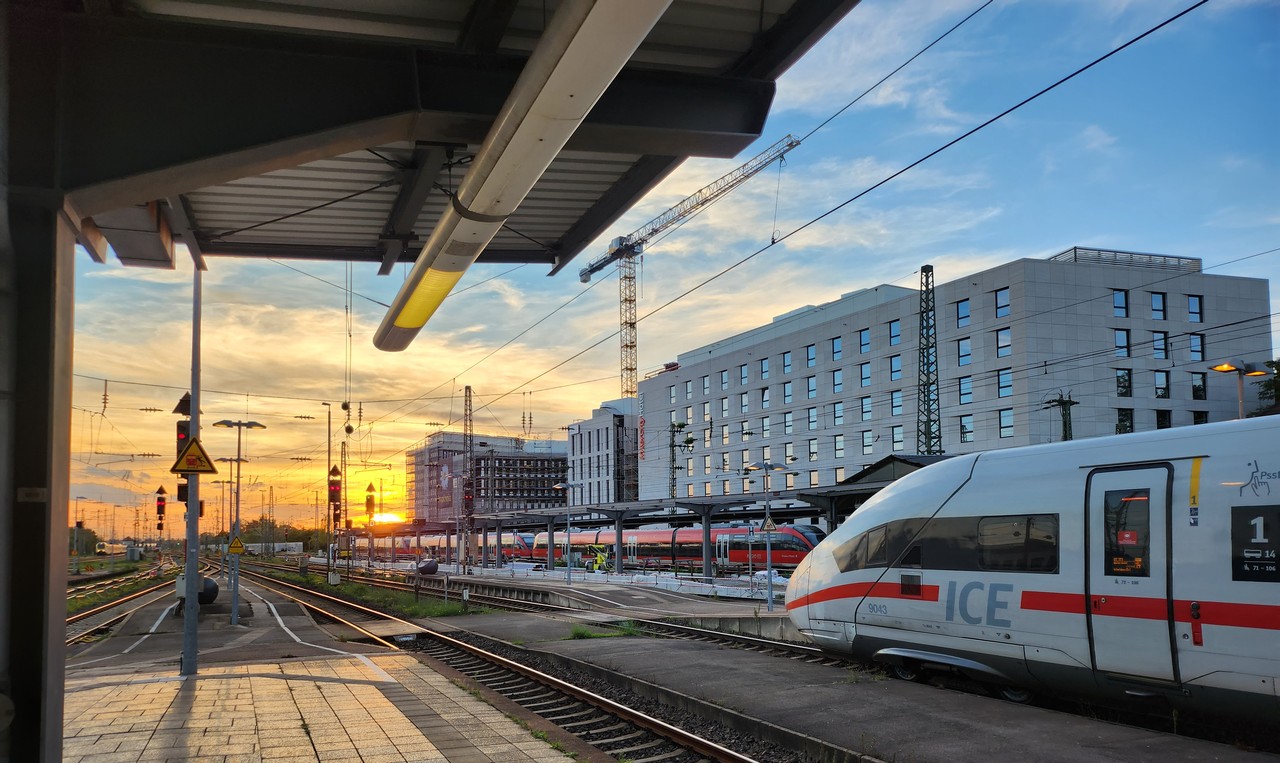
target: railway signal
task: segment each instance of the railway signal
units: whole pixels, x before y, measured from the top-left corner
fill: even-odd
[[[328,490],[329,502],[335,528],[341,524],[341,513],[342,509],[341,504],[342,494],[341,477],[338,469],[335,465],[330,472],[328,482]]]
[[[190,419],[183,419],[176,422],[176,453],[181,454],[189,442],[190,434]]]

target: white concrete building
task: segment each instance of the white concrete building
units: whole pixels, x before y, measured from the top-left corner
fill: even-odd
[[[637,433],[636,399],[623,398],[602,403],[589,420],[576,422],[568,427],[568,445],[569,449],[568,478],[572,488],[570,492],[570,506],[638,500],[637,465]]]
[[[1236,374],[1216,374],[1208,367],[1226,358],[1258,363],[1271,358],[1269,288],[1265,280],[1202,273],[1200,259],[1076,248],[1044,260],[1020,259],[934,288],[942,452],[957,453],[1063,440],[1064,423],[1059,398],[1067,400],[1075,439],[1236,418],[1238,402]],[[741,473],[745,465],[763,460],[788,465],[774,480],[776,489],[829,486],[890,453],[916,453],[920,292],[882,285],[780,316],[767,325],[682,353],[665,371],[639,382],[640,498],[717,496],[753,492]],[[1245,411],[1258,406],[1252,385],[1245,384]]]

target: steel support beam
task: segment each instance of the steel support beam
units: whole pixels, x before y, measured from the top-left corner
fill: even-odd
[[[413,152],[412,165],[403,170],[400,188],[384,228],[383,255],[378,275],[388,275],[407,250],[415,251],[409,259],[416,258],[416,252],[421,246],[407,247],[408,238],[414,231],[414,226],[424,204],[444,166],[449,150],[443,146],[418,146]],[[425,235],[417,238],[425,239]]]

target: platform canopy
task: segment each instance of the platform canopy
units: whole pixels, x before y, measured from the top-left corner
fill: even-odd
[[[474,163],[504,106],[532,86],[521,76],[539,49],[558,44],[543,37],[559,7],[577,3],[625,22],[630,8],[653,4],[655,19],[581,123],[477,257],[480,263],[542,263],[554,275],[687,157],[733,157],[759,137],[775,94],[775,80],[858,2],[854,0],[675,0],[668,5],[650,0],[440,0],[436,1],[296,0],[281,2],[210,0],[74,0],[58,3],[15,0],[9,35],[41,39],[57,51],[63,124],[60,186],[69,192],[70,214],[83,220],[81,243],[101,262],[112,252],[127,266],[172,268],[175,240],[185,241],[197,259],[220,256],[363,262],[387,275],[398,262],[414,262],[471,173],[496,171]]]

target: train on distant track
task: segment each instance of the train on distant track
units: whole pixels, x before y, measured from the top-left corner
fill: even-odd
[[[788,585],[784,602],[798,630],[826,649],[886,663],[901,678],[911,679],[930,669],[954,671],[995,686],[1009,699],[1026,701],[1036,691],[1147,698],[1182,706],[1280,721],[1280,446],[1280,417],[1268,417],[964,455],[936,463],[900,479],[866,502],[799,564]]]
[[[713,559],[718,569],[729,571],[749,571],[767,567],[766,546],[772,551],[773,567],[784,571],[794,568],[825,535],[824,530],[812,525],[781,525],[767,537],[760,529],[741,526],[711,527]],[[622,563],[623,569],[660,570],[701,569],[703,532],[701,528],[624,530]],[[576,565],[595,566],[603,559],[610,568],[617,569],[616,530],[609,528],[575,530],[568,534],[570,552]],[[447,559],[455,540],[447,534],[374,538],[374,553],[378,558],[390,560],[393,546],[396,558],[416,555],[420,548],[424,556]],[[543,563],[548,559],[546,531],[535,534],[503,531],[501,538],[502,560]],[[556,564],[564,559],[566,532],[557,532],[551,556]],[[498,560],[499,534],[491,531],[488,535],[489,559]],[[357,558],[368,554],[367,538],[356,538]]]
[[[123,554],[133,544],[115,543],[100,541],[95,545],[95,554],[101,556]]]

